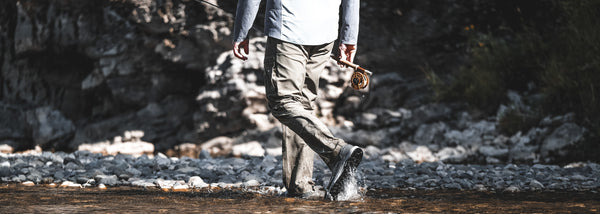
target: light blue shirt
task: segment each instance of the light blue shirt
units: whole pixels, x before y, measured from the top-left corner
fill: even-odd
[[[320,45],[332,42],[338,38],[338,31],[340,42],[344,44],[357,44],[358,31],[359,25],[359,16],[360,0],[267,0],[266,8],[264,33],[268,36],[288,42],[301,45]],[[239,0],[237,7],[233,38],[235,42],[241,42],[246,38],[258,11],[261,0]],[[340,12],[342,12],[342,19],[340,24]],[[337,29],[340,25],[341,30]]]

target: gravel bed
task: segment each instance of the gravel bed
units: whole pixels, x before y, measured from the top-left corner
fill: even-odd
[[[0,154],[0,183],[18,183],[32,186],[46,184],[62,187],[101,188],[119,186],[128,186],[152,188],[160,188],[167,191],[173,191],[212,188],[229,188],[260,189],[263,193],[280,194],[285,193],[282,182],[281,156],[273,156],[238,158],[170,158],[160,153],[153,157],[144,155],[137,157],[126,155],[106,156],[83,151],[68,154],[61,152],[46,152],[31,154]],[[363,159],[357,174],[359,185],[366,189],[448,190],[468,190],[513,192],[536,191],[590,191],[595,192],[600,189],[600,165],[595,163],[575,163],[564,166],[534,164],[536,165],[470,165],[448,164],[441,162],[416,163],[408,159],[397,163],[388,163],[379,158]],[[314,177],[318,185],[324,185],[331,174],[322,161],[316,159]]]

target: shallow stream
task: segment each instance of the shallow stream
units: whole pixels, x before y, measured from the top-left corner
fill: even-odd
[[[340,213],[369,212],[373,213],[406,212],[490,212],[546,213],[551,212],[595,213],[600,212],[600,194],[591,192],[539,192],[501,193],[466,191],[452,191],[368,190],[361,199],[352,201],[343,201],[307,200],[254,193],[246,190],[222,190],[175,192],[162,191],[158,188],[110,187],[104,190],[96,188],[60,188],[39,186],[29,187],[12,184],[3,184],[0,188],[0,213],[87,213],[91,212],[112,213],[157,213],[172,212],[263,213],[267,212],[280,213],[296,212],[311,213]]]

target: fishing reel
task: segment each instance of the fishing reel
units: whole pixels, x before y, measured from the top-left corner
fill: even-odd
[[[370,81],[369,76],[373,73],[361,67],[360,66],[350,62],[343,59],[336,58],[334,55],[331,55],[331,59],[332,58],[338,62],[352,68],[354,68],[354,71],[351,77],[350,84],[351,82],[351,87],[356,90],[360,90],[366,88],[369,84]]]
[[[360,90],[365,88],[368,86],[369,82],[369,76],[364,72],[359,70],[355,70],[352,74],[350,84],[351,82],[351,87],[356,90]]]

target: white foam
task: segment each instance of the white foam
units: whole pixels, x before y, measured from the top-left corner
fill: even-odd
[[[359,192],[359,186],[356,177],[356,172],[353,170],[349,176],[343,182],[343,191],[339,194],[338,195],[336,199],[338,201],[350,201],[361,200],[362,196]]]

